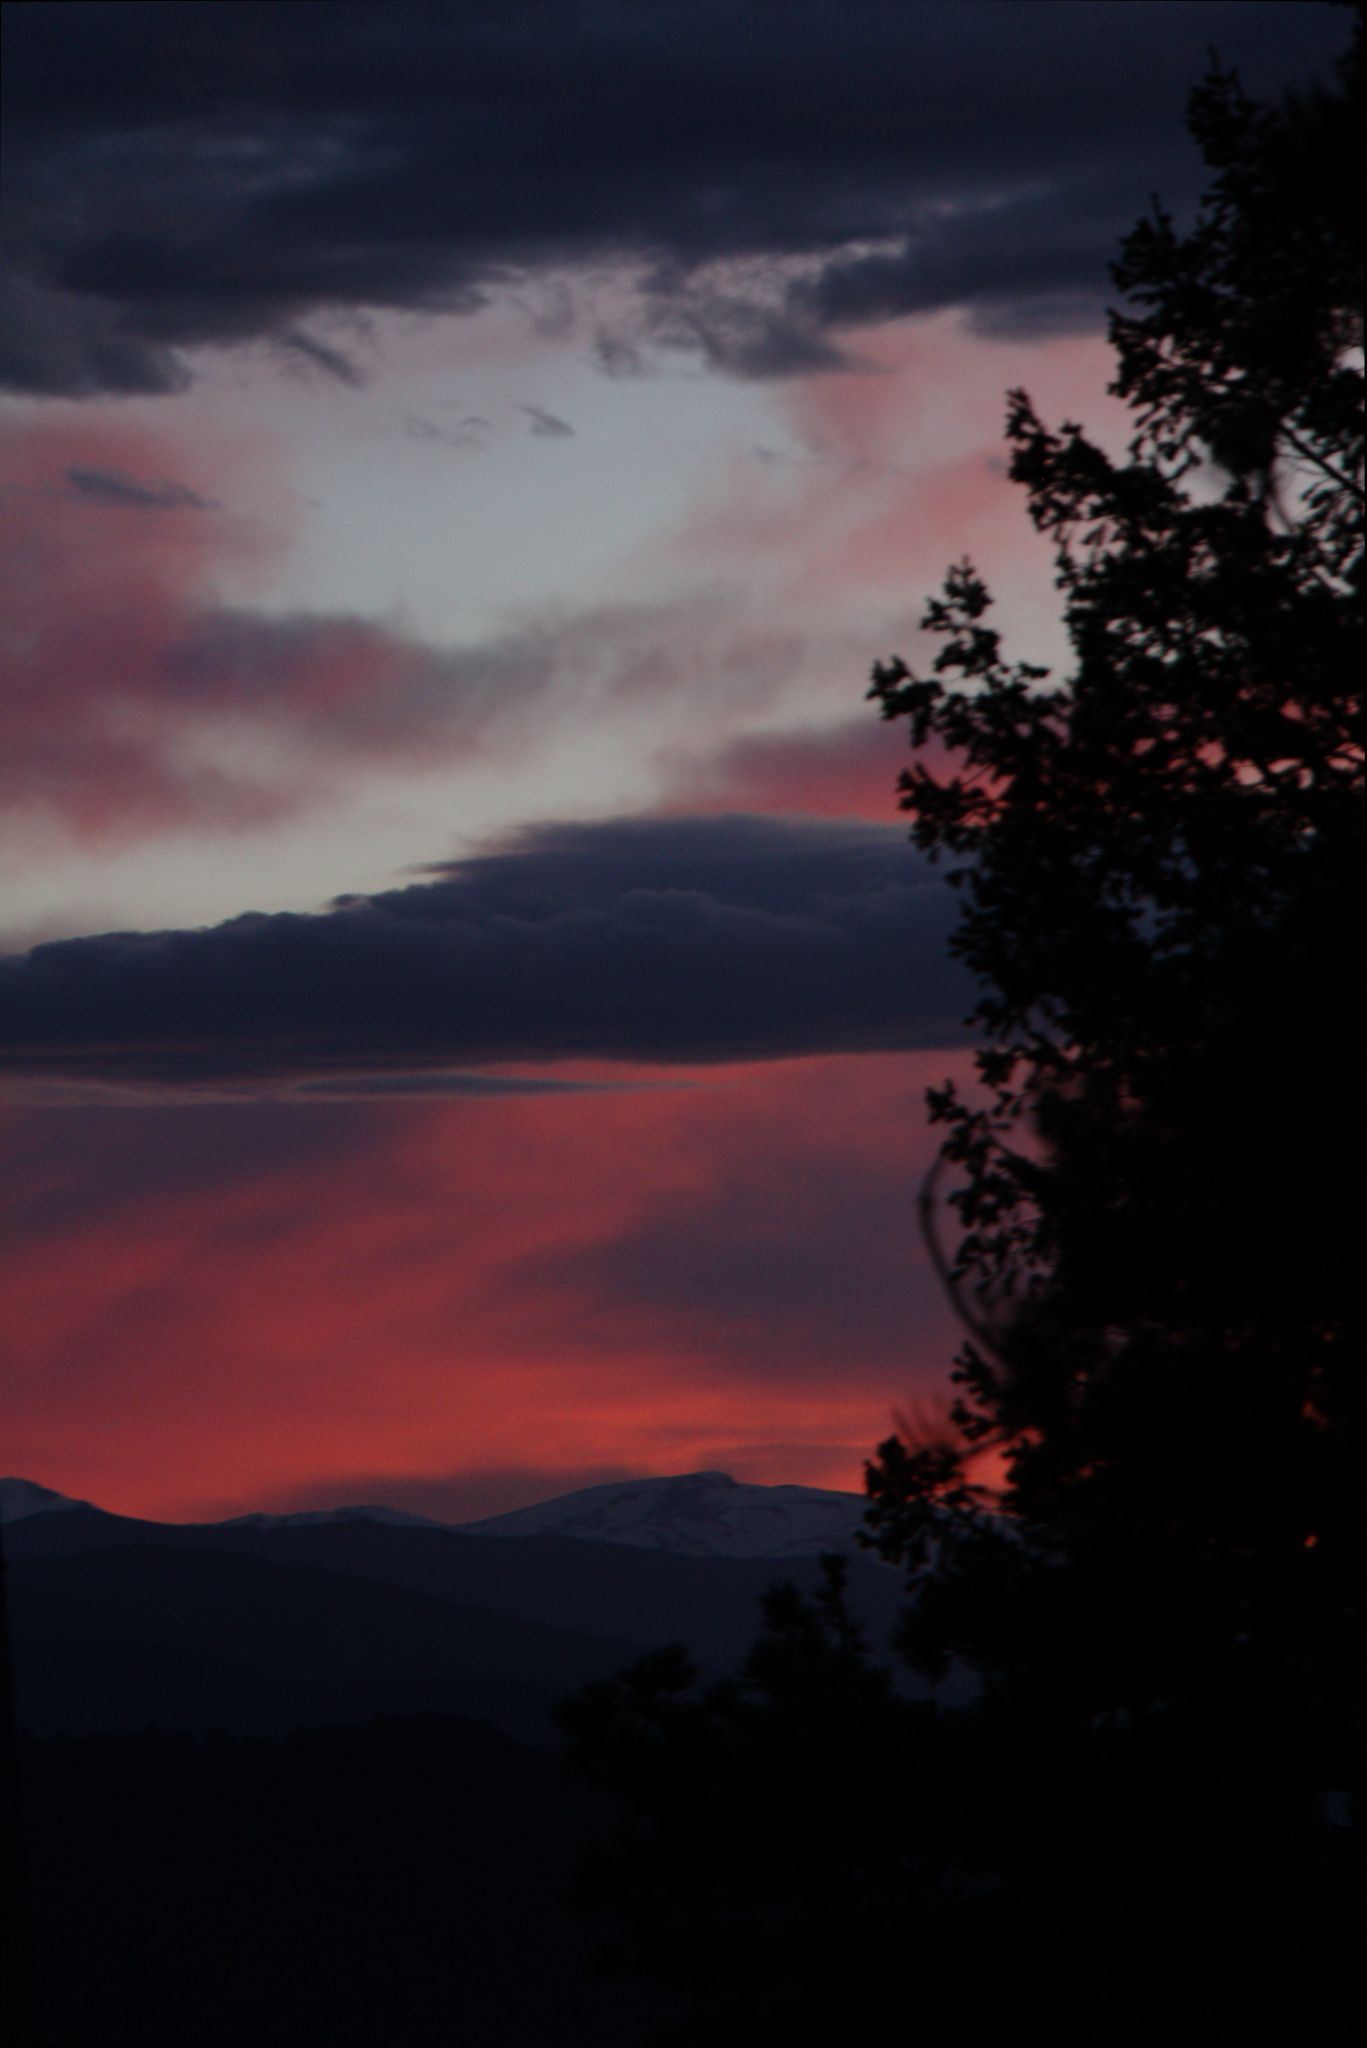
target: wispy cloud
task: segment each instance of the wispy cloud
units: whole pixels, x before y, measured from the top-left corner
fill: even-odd
[[[491,422],[481,415],[471,414],[453,423],[438,422],[421,415],[405,414],[404,429],[409,439],[463,451],[477,451],[487,447],[492,428]]]
[[[101,847],[175,834],[248,831],[283,825],[396,774],[536,757],[591,717],[619,735],[645,728],[632,742],[650,776],[646,751],[679,726],[704,724],[716,743],[828,670],[857,678],[864,663],[856,640],[836,653],[797,621],[777,620],[772,605],[710,578],[659,600],[527,612],[480,637],[444,645],[358,615],[224,604],[213,592],[274,545],[272,535],[206,492],[201,477],[232,482],[231,503],[252,502],[257,488],[240,452],[71,415],[7,428],[0,451],[0,537],[25,565],[8,590],[9,638],[0,695],[0,784],[8,845],[35,847],[55,834]],[[450,430],[419,421],[421,434],[480,437],[483,422],[472,413]]]
[[[531,419],[530,431],[535,436],[546,438],[568,438],[576,436],[576,429],[566,421],[543,407],[525,402],[520,409]]]
[[[274,336],[275,345],[286,359],[306,370],[320,373],[350,388],[359,389],[366,380],[360,367],[343,351],[299,329],[291,329]]]
[[[71,465],[64,470],[65,482],[75,497],[103,505],[142,511],[191,510],[200,511],[218,509],[216,501],[204,498],[185,484],[167,479],[151,482],[138,479],[121,470]]]

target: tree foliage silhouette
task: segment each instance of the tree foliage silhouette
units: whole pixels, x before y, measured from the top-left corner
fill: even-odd
[[[871,695],[951,760],[920,751],[900,783],[916,844],[948,865],[964,906],[953,946],[979,978],[977,1094],[931,1091],[961,1231],[949,1276],[971,1334],[956,1362],[958,1443],[888,1440],[870,1470],[871,1522],[884,1555],[933,1567],[906,1637],[909,1654],[933,1671],[958,1654],[1016,1698],[1047,1670],[1051,1712],[1120,1716],[1254,1717],[1307,1787],[1343,1784],[1360,1561],[1356,1507],[1361,1408],[1360,1180],[1349,1132],[1362,1029],[1362,229],[1343,182],[1361,115],[1360,17],[1337,93],[1281,109],[1256,104],[1219,68],[1192,95],[1189,122],[1215,178],[1188,233],[1159,207],[1129,235],[1113,277],[1130,305],[1110,321],[1133,438],[1114,458],[1071,423],[1049,429],[1019,390],[1009,400],[1011,472],[1053,544],[1076,668],[1066,684],[1003,655],[983,583],[968,563],[953,570],[922,623],[942,643],[927,676],[896,660],[875,667]],[[974,1453],[989,1439],[1005,1454],[1004,1520],[987,1515],[971,1484]]]
[[[693,1660],[678,1646],[649,1655],[614,1681],[588,1686],[557,1713],[579,1771],[616,1796],[618,1836],[585,1862],[581,1902],[612,1914],[620,1929],[617,1962],[671,1985],[680,2001],[679,2041],[752,2042],[768,2028],[840,2024],[848,2008],[850,1961],[856,1952],[871,1970],[889,1937],[888,1908],[902,1896],[906,1845],[896,1831],[869,1831],[854,1818],[878,1808],[890,1770],[906,1748],[909,1709],[893,1692],[889,1673],[873,1663],[845,1595],[846,1559],[826,1558],[824,1585],[810,1601],[792,1586],[774,1586],[761,1603],[763,1630],[738,1675],[704,1684]]]
[[[678,2039],[717,2039],[717,1925],[807,1930],[791,1992],[860,1979],[921,1936],[906,2013],[959,2027],[968,1981],[981,2039],[1019,2022],[1019,1986],[1051,1956],[1046,2032],[1058,2042],[1153,2038],[1180,1997],[1192,2038],[1284,2011],[1303,2033],[1336,1995],[1334,1960],[1350,1950],[1341,1797],[1357,1776],[1361,1409],[1361,1169],[1350,1118],[1363,1029],[1362,242],[1351,167],[1361,126],[1361,10],[1335,90],[1278,107],[1255,104],[1218,65],[1191,97],[1189,122],[1214,177],[1187,231],[1157,206],[1123,244],[1111,332],[1132,438],[1113,456],[1072,423],[1050,429],[1019,390],[1008,401],[1012,473],[1054,551],[1075,667],[1066,682],[1004,656],[984,583],[968,562],[953,569],[922,623],[940,645],[927,675],[896,659],[875,666],[871,696],[909,725],[914,757],[899,786],[917,846],[945,865],[963,905],[953,946],[978,978],[976,1086],[930,1092],[945,1143],[924,1197],[932,1246],[967,1324],[951,1417],[889,1437],[868,1469],[870,1543],[909,1572],[912,1597],[897,1647],[924,1677],[967,1665],[981,1684],[973,1706],[947,1710],[892,1695],[839,1615],[776,1605],[742,1685],[689,1701],[687,1668],[644,1667],[569,1714],[578,1759],[622,1797],[631,1825],[596,1894],[659,1934],[662,1896],[690,1900],[687,1938],[663,1940],[645,1965],[696,1993]],[[827,1919],[831,1953],[790,1898],[793,1813],[743,1797],[775,1755],[789,1760],[793,1801],[855,1830],[832,1869],[858,1873],[863,1946]],[[755,1939],[734,2038],[750,2038],[774,1951]],[[943,1250],[937,1189],[948,1181],[959,1240]],[[701,1881],[725,1857],[725,1897]],[[1005,1476],[981,1484],[988,1449]]]

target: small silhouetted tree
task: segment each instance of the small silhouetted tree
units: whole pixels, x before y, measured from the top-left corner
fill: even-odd
[[[889,1439],[870,1470],[871,1524],[884,1555],[916,1565],[923,1581],[905,1647],[926,1670],[963,1657],[1004,1702],[1080,1728],[1148,1725],[1230,1760],[1232,1798],[1283,1792],[1289,1812],[1354,1781],[1360,1603],[1362,879],[1362,223],[1350,167],[1361,128],[1361,15],[1335,91],[1279,109],[1255,103],[1218,67],[1192,96],[1189,120],[1214,179],[1189,232],[1158,207],[1127,238],[1113,276],[1129,307],[1111,318],[1118,394],[1134,421],[1126,453],[1113,458],[1073,423],[1049,428],[1019,390],[1009,400],[1010,468],[1055,556],[1075,665],[1066,682],[1004,657],[983,582],[968,563],[952,571],[922,623],[942,643],[927,675],[896,659],[873,670],[884,716],[909,719],[916,757],[900,783],[914,838],[962,893],[955,949],[979,979],[977,1091],[931,1091],[959,1240],[943,1257],[969,1333],[955,1366],[957,1440]],[[993,1513],[970,1482],[986,1444],[1006,1463]]]
[[[928,1884],[957,1872],[965,1851],[963,1799],[948,1770],[918,1788],[917,1829],[870,1825],[934,1719],[933,1707],[898,1698],[888,1671],[873,1660],[846,1596],[846,1559],[828,1556],[820,1589],[809,1599],[791,1585],[775,1585],[761,1602],[761,1633],[736,1677],[706,1682],[680,1646],[650,1654],[612,1681],[590,1685],[561,1705],[557,1716],[576,1769],[613,1795],[616,1828],[581,1869],[580,1902],[610,1914],[618,1932],[611,1961],[668,1987],[676,2002],[676,2024],[653,2039],[718,2048],[846,2024],[853,1977],[875,1975],[888,1951],[901,1947],[909,1913],[924,1905]]]

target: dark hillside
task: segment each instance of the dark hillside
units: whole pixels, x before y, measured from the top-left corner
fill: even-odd
[[[599,1828],[599,1809],[566,1777],[553,1754],[530,1752],[472,1723],[431,1718],[299,1734],[284,1742],[155,1736],[27,1742],[24,1752],[36,1901],[35,1977],[41,2038],[52,2048],[324,2048],[382,2042],[515,2048],[539,2041],[630,2048],[654,2029],[640,1994],[593,1971],[597,1929],[563,1907],[578,1845]]]

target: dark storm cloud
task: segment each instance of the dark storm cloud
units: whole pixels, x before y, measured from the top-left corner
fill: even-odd
[[[1136,163],[1089,187],[1085,212],[1069,213],[1053,189],[986,205],[966,216],[928,214],[895,250],[834,258],[814,278],[795,285],[788,296],[794,311],[805,311],[816,325],[850,326],[871,324],[948,305],[965,305],[979,329],[1014,335],[1098,326],[1109,296],[1104,262],[1097,262],[1097,245],[1113,251],[1136,218],[1135,190],[1142,169]]]
[[[0,962],[0,1051],[11,1074],[185,1082],[385,1071],[576,1056],[655,1062],[712,1062],[955,1043],[972,993],[945,953],[955,899],[893,828],[740,815],[544,826],[509,847],[433,871],[430,879],[375,896],[339,899],[327,914],[249,914],[206,930],[114,934],[52,943]]]
[[[167,390],[185,381],[185,349],[266,337],[348,381],[358,373],[348,356],[297,326],[314,311],[379,307],[468,312],[507,282],[573,265],[642,265],[646,326],[732,373],[783,374],[840,361],[831,328],[929,306],[966,303],[996,327],[1076,321],[1085,295],[1101,290],[1116,236],[1157,188],[1180,205],[1196,174],[1181,109],[1213,43],[1263,90],[1312,75],[1343,42],[1343,19],[1328,5],[1213,0],[752,0],[645,6],[637,0],[527,0],[521,5],[328,4],[40,2],[9,10],[5,74],[7,265],[0,381],[40,394]],[[814,268],[801,291],[755,286],[754,265],[799,256]],[[619,369],[637,346],[629,335],[598,344]],[[741,290],[716,271],[749,265]]]
[[[736,293],[713,290],[681,273],[667,282],[654,281],[643,310],[638,346],[652,339],[664,346],[697,352],[711,368],[735,377],[753,379],[801,375],[847,367],[854,360],[822,333],[811,318],[809,299],[790,289],[780,305],[755,304]]]

